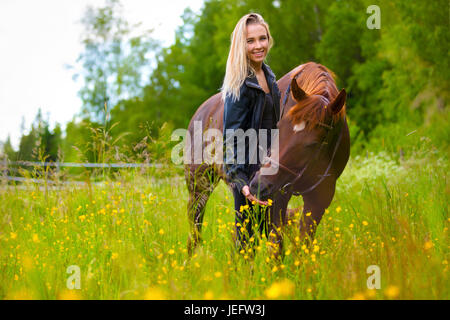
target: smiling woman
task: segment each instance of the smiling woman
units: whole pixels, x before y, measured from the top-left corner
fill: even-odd
[[[279,91],[274,74],[264,61],[272,46],[273,42],[268,25],[260,15],[255,13],[250,13],[241,18],[233,31],[231,44],[222,91],[222,98],[224,102],[223,130],[224,134],[224,149],[231,145],[233,150],[245,149],[250,159],[250,143],[241,146],[233,134],[226,134],[230,130],[254,130],[265,129],[270,131],[275,128],[279,118]],[[251,194],[248,186],[251,178],[261,165],[246,159],[245,163],[239,163],[236,152],[230,152],[226,151],[224,155],[224,168],[227,181],[231,184],[235,201],[236,226],[248,219],[248,215],[240,210],[241,206],[249,205],[252,212],[254,204],[267,205],[266,201],[261,201]],[[246,237],[242,237],[242,228],[236,228],[236,233],[241,247],[252,235],[252,224],[247,223]],[[267,148],[270,149],[271,143],[271,134],[267,133]]]
[[[265,218],[271,213],[271,201],[261,201],[249,192],[249,182],[255,174],[261,167],[270,149],[274,154],[278,153],[277,123],[280,119],[280,107],[281,93],[274,74],[270,68],[264,61],[273,45],[273,41],[268,25],[258,13],[251,13],[242,17],[237,23],[232,34],[225,75],[221,91],[204,102],[191,119],[188,128],[189,135],[195,139],[195,132],[205,133],[209,129],[219,130],[222,134],[222,148],[220,164],[208,161],[201,163],[196,161],[194,144],[190,144],[186,151],[191,160],[185,166],[185,174],[189,197],[187,209],[191,229],[188,241],[188,251],[191,256],[200,241],[201,230],[206,203],[217,184],[221,179],[230,186],[234,199],[235,216],[234,233],[236,246],[241,252],[244,247],[255,245],[253,234],[255,229],[259,232],[264,232],[267,238],[269,232]],[[203,151],[211,149],[205,143]]]

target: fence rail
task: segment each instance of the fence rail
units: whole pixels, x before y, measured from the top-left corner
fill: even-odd
[[[62,162],[43,162],[21,161],[15,161],[11,162],[6,162],[6,168],[9,165],[32,166],[30,167],[37,166],[64,167],[76,167],[97,168],[149,168],[147,167],[161,168],[167,166],[163,164],[157,163],[84,163]]]
[[[35,167],[55,167],[57,170],[61,167],[73,167],[96,168],[164,168],[170,166],[166,164],[156,163],[85,163],[63,162],[44,162],[22,161],[8,161],[6,158],[0,161],[0,180],[23,182],[46,183],[55,184],[56,182],[49,179],[42,179],[30,178],[15,176],[10,176],[9,173],[16,172],[18,171],[18,166]],[[64,184],[84,184],[87,182],[71,180],[71,181],[58,182]],[[182,168],[184,165],[175,165],[176,168]]]
[[[8,181],[23,182],[31,182],[39,184],[43,184],[45,183],[51,185],[61,184],[66,185],[84,185],[88,183],[84,181],[74,181],[76,180],[66,181],[57,182],[50,180],[31,178],[18,177],[10,176],[0,176],[0,179],[3,179]],[[91,182],[91,184],[97,184],[100,182]]]

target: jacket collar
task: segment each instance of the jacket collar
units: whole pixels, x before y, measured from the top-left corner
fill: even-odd
[[[269,88],[272,88],[273,82],[277,81],[276,80],[274,73],[272,71],[269,66],[267,66],[263,61],[262,66],[262,68],[265,74],[268,84]],[[263,90],[259,85],[255,74],[251,76],[248,76],[245,81],[245,82],[247,86],[262,90],[263,92]]]
[[[273,92],[274,82],[276,85],[276,78],[270,67],[263,63],[262,68],[265,74],[267,82],[272,94],[272,98],[273,96],[274,98],[275,92]],[[255,88],[262,91],[264,94],[264,91],[259,85],[255,74],[252,76],[248,76],[245,81],[246,85],[249,87]],[[275,107],[275,111],[277,120],[278,122],[280,118],[280,113],[279,100],[274,100]]]

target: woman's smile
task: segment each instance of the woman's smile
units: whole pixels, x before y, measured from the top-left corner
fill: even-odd
[[[260,65],[266,57],[269,45],[269,40],[267,32],[264,26],[260,24],[251,24],[247,26],[247,53],[248,57],[253,64]]]

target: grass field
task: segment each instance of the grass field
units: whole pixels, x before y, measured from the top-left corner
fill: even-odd
[[[315,243],[308,249],[299,242],[296,220],[285,228],[285,256],[281,264],[270,260],[264,237],[259,243],[256,256],[251,262],[246,253],[238,253],[233,246],[232,237],[234,216],[232,194],[222,181],[208,202],[203,235],[203,243],[191,260],[187,259],[186,243],[188,234],[188,225],[186,213],[187,190],[182,176],[156,179],[127,170],[118,174],[116,179],[98,185],[49,187],[33,184],[14,186],[3,184],[0,189],[0,298],[5,299],[449,299],[448,263],[449,257],[448,229],[450,221],[448,213],[449,193],[448,177],[449,163],[436,155],[401,161],[391,159],[387,154],[381,153],[352,158],[338,183],[336,195],[319,226]],[[79,266],[81,289],[68,290],[67,284],[69,277],[68,266]],[[372,273],[366,271],[373,264],[380,268],[381,289],[368,289],[367,282]],[[293,198],[288,206],[294,208],[302,205],[301,198]]]

